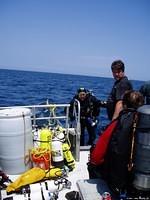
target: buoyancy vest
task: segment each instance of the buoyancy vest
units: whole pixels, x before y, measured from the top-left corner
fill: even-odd
[[[124,153],[122,151],[125,151],[126,153],[126,149],[130,147],[125,146],[124,141],[124,139],[127,143],[128,137],[130,134],[132,126],[133,113],[136,111],[132,109],[128,109],[121,112],[118,118],[109,123],[106,128],[103,132],[99,137],[97,141],[95,146],[91,149],[90,156],[90,162],[95,165],[99,165],[104,162],[104,159],[106,155],[108,149],[110,149],[110,147],[108,146],[112,145],[114,149],[113,151],[117,151],[118,153],[121,149],[121,151],[120,153]],[[121,148],[122,146],[122,150]]]
[[[104,131],[99,137],[95,146],[91,151],[90,156],[90,163],[94,164],[95,165],[99,165],[104,162],[104,158],[107,151],[108,145],[112,135],[116,128],[117,127],[118,119],[113,120],[109,125],[108,125]]]

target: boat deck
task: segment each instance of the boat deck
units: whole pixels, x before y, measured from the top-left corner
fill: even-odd
[[[66,177],[71,183],[71,187],[70,189],[66,188],[62,189],[59,193],[58,196],[58,200],[66,200],[65,196],[66,194],[67,193],[73,191],[78,191],[77,182],[78,180],[87,179],[88,179],[88,175],[87,166],[89,151],[87,150],[81,150],[80,153],[80,161],[78,162],[76,162],[76,166],[74,170],[71,172],[69,172],[68,177]],[[29,200],[29,197],[26,197],[25,199],[25,195],[15,194],[7,195],[5,190],[2,190],[2,200],[9,197],[13,197],[13,200]],[[39,190],[39,194],[40,194],[39,196],[38,193],[34,193],[36,194],[32,195],[32,199],[31,196],[30,194],[30,199],[33,200],[42,200],[42,198],[40,192]],[[13,181],[20,175],[10,175],[9,178]],[[47,200],[46,198],[45,200]]]
[[[60,182],[59,192],[57,193],[58,189],[58,186],[54,180],[44,180],[37,183],[31,184],[28,186],[28,190],[24,191],[26,187],[21,188],[21,193],[13,193],[8,195],[5,190],[1,190],[1,196],[0,200],[57,200],[66,200],[66,194],[74,191],[78,191],[82,200],[92,200],[92,199],[96,200],[100,198],[101,194],[102,193],[98,193],[97,188],[94,184],[91,185],[87,184],[89,176],[88,175],[87,165],[89,154],[89,150],[90,146],[80,147],[80,112],[76,114],[76,118],[74,126],[69,127],[68,118],[68,111],[69,105],[52,105],[47,104],[43,105],[26,106],[32,110],[32,124],[34,132],[33,132],[35,136],[39,136],[39,131],[36,132],[37,120],[48,120],[48,125],[52,128],[51,126],[54,119],[56,123],[57,121],[56,125],[60,125],[60,120],[63,119],[65,120],[65,127],[62,126],[68,135],[72,146],[72,152],[76,160],[76,165],[74,170],[68,173],[67,177],[58,180],[57,182],[63,180],[66,182]],[[63,107],[67,107],[67,111],[65,116],[57,116],[53,108],[59,107]],[[49,117],[42,116],[38,116],[38,108],[42,109],[46,107],[50,112]],[[21,175],[9,175],[10,180],[14,181]],[[24,119],[24,115],[20,115],[22,116],[18,119]],[[55,126],[53,129],[55,134]],[[13,165],[9,164],[10,168]],[[78,105],[79,109],[80,111],[80,105]],[[25,128],[26,123],[23,127]],[[85,181],[86,184],[84,184],[84,179]],[[57,194],[59,195],[57,199]],[[14,108],[13,112],[16,109]],[[24,141],[21,142],[24,144]],[[91,195],[93,196],[91,199]],[[20,112],[20,107],[19,110]],[[2,113],[3,115],[3,110]],[[12,115],[12,110],[11,113]]]
[[[87,169],[88,155],[88,151],[80,151],[80,162],[76,162],[76,167],[73,171],[69,173],[68,180],[71,181],[71,189],[65,189],[60,192],[59,197],[58,199],[60,200],[64,200],[66,199],[65,196],[66,193],[72,191],[78,191],[77,182],[79,180],[83,179],[87,179],[89,178]]]

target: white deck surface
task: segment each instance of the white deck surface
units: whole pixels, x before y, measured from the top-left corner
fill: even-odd
[[[70,182],[71,180],[71,189],[64,188],[63,190],[59,192],[58,200],[66,200],[65,195],[67,192],[74,191],[78,191],[77,186],[76,184],[77,180],[86,179],[88,179],[88,173],[87,168],[88,156],[89,152],[87,151],[81,151],[80,154],[80,162],[76,162],[76,167],[71,173],[70,171],[67,178]],[[25,195],[11,194],[13,195],[8,195],[10,196],[8,197],[13,196],[13,199],[16,200],[27,200],[30,198],[23,196]],[[32,195],[30,195],[31,200],[42,200],[41,196],[41,192],[39,191]],[[2,200],[7,197],[9,196],[6,195],[6,191],[2,191]],[[14,176],[10,176],[10,178],[12,181],[16,179],[18,177],[13,175]],[[49,200],[47,199],[46,199],[44,200]]]
[[[69,177],[68,175],[68,180],[70,180],[72,184],[70,191],[69,189],[64,189],[64,190],[60,192],[59,196],[59,200],[66,200],[65,195],[67,192],[74,191],[72,190],[78,191],[77,186],[76,184],[77,180],[86,179],[88,179],[89,176],[88,175],[87,167],[88,157],[88,152],[86,151],[81,151],[80,156],[80,162],[77,162],[76,165],[76,169],[75,167],[74,171],[70,172]]]

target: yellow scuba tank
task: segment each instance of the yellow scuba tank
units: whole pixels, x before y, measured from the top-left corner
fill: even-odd
[[[45,148],[46,148],[50,149],[51,147],[52,133],[48,128],[43,128],[45,129],[41,129],[40,132],[40,147]]]
[[[75,161],[73,156],[70,150],[70,148],[68,144],[69,143],[63,143],[62,145],[64,158],[66,162],[66,164],[69,168],[71,171],[75,168]]]

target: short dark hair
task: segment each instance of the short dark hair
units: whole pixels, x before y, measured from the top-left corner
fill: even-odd
[[[138,91],[130,90],[129,90],[125,92],[123,98],[123,105],[127,107],[128,108],[132,108],[136,109],[144,104],[144,98],[142,94]]]
[[[125,68],[124,63],[120,60],[116,60],[111,64],[111,68],[112,72],[114,70],[120,70],[124,72]]]

